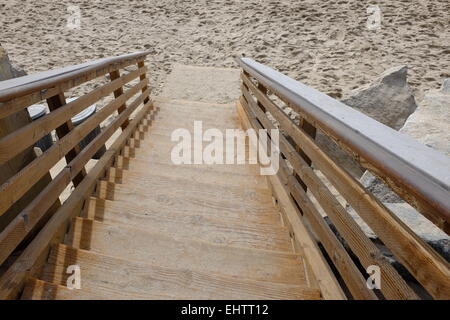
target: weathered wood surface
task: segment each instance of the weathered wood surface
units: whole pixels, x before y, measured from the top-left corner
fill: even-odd
[[[361,165],[372,171],[386,183],[403,198],[448,234],[450,230],[450,199],[448,195],[450,190],[450,162],[449,158],[435,150],[419,143],[411,138],[400,133],[356,111],[342,103],[318,91],[292,79],[266,66],[260,64],[248,58],[244,58],[237,61],[245,71],[283,100],[310,123],[319,128],[345,150],[350,152],[360,161]]]
[[[139,299],[146,298],[237,298],[241,299],[260,298],[313,299],[320,298],[320,290],[310,285],[311,271],[307,272],[302,255],[294,252],[288,230],[281,223],[280,215],[273,202],[272,195],[264,178],[260,176],[256,165],[176,165],[170,162],[170,149],[177,143],[170,140],[170,131],[184,125],[191,130],[194,120],[202,120],[206,126],[213,126],[223,130],[240,126],[232,105],[213,105],[210,109],[208,104],[163,100],[154,102],[154,107],[158,112],[150,126],[135,134],[97,185],[95,193],[87,203],[83,218],[76,218],[66,239],[68,247],[60,246],[54,250],[41,280],[30,281],[23,298],[70,298],[70,293],[57,285],[64,285],[68,275],[64,271],[67,262],[74,261],[82,267],[83,289],[74,293],[73,298],[104,298],[109,292],[114,298],[120,289],[123,297]],[[100,276],[106,270],[114,270],[115,276],[110,275]],[[121,280],[119,274],[129,275]],[[146,281],[149,277],[153,279],[151,283]],[[130,284],[124,287],[124,281]]]
[[[131,72],[103,86],[99,87],[71,102],[55,110],[49,114],[36,120],[24,127],[0,139],[0,163],[5,162],[23,150],[28,147],[53,130],[67,122],[74,116],[96,102],[101,98],[106,96],[137,77],[141,74],[146,72],[146,67]]]
[[[83,286],[80,291],[87,290],[95,293],[98,298],[104,297],[112,291],[116,297],[120,292],[124,299],[159,299],[163,298],[182,299],[315,299],[319,298],[318,291],[301,285],[272,282],[267,279],[263,281],[251,280],[212,274],[181,268],[168,268],[136,261],[132,261],[94,253],[61,245],[52,251],[48,265],[42,277],[45,281],[65,286],[68,276],[65,269],[70,265],[79,264],[83,272]]]
[[[371,265],[375,265],[380,266],[382,282],[385,284],[382,289],[383,294],[390,299],[417,299],[417,295],[412,290],[389,263],[384,259],[381,252],[363,232],[354,220],[326,186],[314,172],[306,161],[296,149],[288,142],[286,138],[280,137],[280,147],[282,152],[293,166],[296,173],[304,183],[304,185],[300,185],[302,189],[307,186],[335,225],[339,232],[346,240],[349,246],[358,257],[365,268]],[[267,99],[260,98],[265,104],[268,110],[272,113],[289,135],[295,139],[295,140],[310,157],[315,160],[315,165],[329,173],[328,168],[324,168],[311,151],[310,146],[297,138],[296,132],[301,132],[303,139],[307,139],[315,146],[313,150],[320,153],[320,149],[314,145],[313,141],[306,133],[302,131],[277,107]],[[258,110],[255,102],[248,92],[244,92],[246,98],[248,102],[248,106],[267,127],[272,125],[265,115],[265,114]],[[337,168],[332,173],[339,172],[339,168],[330,160],[328,166]],[[364,192],[365,198],[358,200],[361,202],[365,201],[371,197]],[[291,192],[298,196],[300,190],[293,188]],[[251,83],[247,81],[249,87],[256,92],[257,90]],[[400,233],[393,233],[390,237],[401,237]],[[356,197],[357,193],[350,195],[347,194],[348,197]],[[365,208],[367,212],[370,207],[366,204]],[[349,199],[349,203],[353,203],[353,199]],[[360,286],[354,286],[360,289],[364,289]],[[292,181],[288,183],[292,186]],[[351,282],[353,278],[349,276]]]
[[[294,169],[281,179],[299,207],[299,213],[307,218],[310,226],[325,248],[353,295],[366,300],[371,295],[365,287],[363,278],[356,276],[357,268],[342,249],[336,237],[332,234],[315,206],[320,204],[320,210],[328,215],[329,219],[365,268],[375,265],[380,267],[382,282],[381,292],[387,299],[418,299],[417,295],[384,257],[383,253],[368,239],[330,189],[335,189],[371,228],[395,256],[435,299],[447,299],[450,295],[450,265],[359,183],[344,170],[331,160],[314,142],[314,126],[318,127],[327,134],[338,141],[343,148],[352,152],[371,170],[383,156],[386,160],[393,158],[393,167],[378,169],[390,182],[390,186],[408,201],[421,193],[420,197],[413,200],[412,204],[421,209],[422,213],[446,232],[446,210],[450,209],[447,196],[443,196],[443,189],[433,183],[445,185],[446,177],[439,177],[436,170],[423,162],[415,163],[405,163],[403,150],[415,144],[362,115],[343,106],[338,110],[338,102],[272,70],[244,58],[240,62],[243,67],[241,103],[249,114],[253,127],[275,128],[265,112],[269,112],[285,135],[280,137],[280,151]],[[289,117],[266,93],[268,89],[301,115],[304,124],[297,125]],[[392,141],[385,140],[386,146],[380,143],[376,152],[371,146],[382,136],[392,136],[397,144],[398,152],[390,150]],[[397,166],[400,160],[411,175],[400,177],[390,171]],[[401,187],[403,183],[412,177],[423,175],[423,181],[417,181],[415,186]],[[443,157],[431,152],[432,162],[441,168]],[[428,154],[422,146],[411,152],[420,158]],[[371,134],[376,126],[379,130],[379,135]],[[445,206],[445,211],[435,211],[440,206]],[[422,203],[427,198],[431,204]],[[347,132],[345,127],[350,128],[352,132]],[[314,170],[320,170],[320,177]],[[309,198],[314,195],[314,202]],[[364,140],[366,145],[360,144]]]
[[[102,222],[78,218],[72,226],[67,243],[75,248],[89,250],[93,252],[133,261],[139,261],[163,267],[187,269],[211,274],[231,276],[241,279],[263,280],[268,279],[275,282],[298,284],[304,284],[305,279],[303,266],[299,256],[288,252],[291,251],[287,230],[280,229],[284,235],[283,241],[278,241],[282,246],[273,246],[274,252],[246,244],[257,244],[262,237],[266,243],[271,243],[270,235],[263,235],[261,229],[259,237],[253,240],[251,235],[247,236],[245,230],[233,230],[229,229],[230,239],[233,235],[239,241],[221,241],[220,236],[206,241],[199,241],[198,233],[192,232],[190,237],[185,236],[181,238],[178,233],[182,229],[173,225],[171,229],[152,230],[133,228],[122,225],[113,225]],[[203,224],[202,233],[210,233],[214,238],[219,226]]]
[[[313,237],[305,226],[299,215],[297,208],[291,199],[289,194],[285,189],[283,185],[276,174],[268,177],[272,192],[278,203],[279,207],[285,218],[284,221],[289,224],[290,233],[293,237],[294,241],[304,254],[314,273],[315,281],[320,289],[322,294],[325,299],[340,300],[346,299],[346,296],[331,269]],[[256,129],[252,124],[246,111],[239,101],[236,107],[243,126],[246,129],[252,128]]]
[[[86,176],[64,204],[63,204],[39,233],[21,254],[11,267],[4,273],[0,279],[0,299],[13,298],[17,297],[24,284],[29,276],[33,276],[33,269],[38,259],[40,259],[54,242],[54,237],[60,230],[64,230],[69,222],[74,216],[78,215],[83,207],[84,202],[94,190],[98,179],[104,176],[107,167],[110,166],[127,141],[134,133],[135,129],[147,113],[150,107],[151,101],[149,101],[136,115],[135,117],[115,142],[109,147],[107,151]],[[96,151],[85,148],[80,154],[81,160],[84,156],[89,159]],[[115,131],[128,116],[125,112],[117,119]],[[60,173],[67,176],[66,180],[70,182],[70,170],[67,168]],[[99,136],[96,142],[104,144]],[[12,232],[12,240],[18,239]],[[106,130],[101,136],[107,136]],[[133,109],[128,107],[127,111]]]

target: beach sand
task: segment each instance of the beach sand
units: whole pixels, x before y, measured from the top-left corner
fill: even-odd
[[[246,55],[339,99],[347,97],[355,89],[369,82],[384,70],[397,65],[407,65],[409,69],[409,81],[417,98],[421,98],[426,90],[439,87],[444,78],[450,77],[450,0],[416,1],[412,0],[394,1],[389,0],[369,1],[353,0],[331,1],[314,0],[300,1],[233,0],[209,1],[120,1],[112,0],[98,1],[0,0],[0,43],[8,50],[11,60],[29,73],[37,72],[109,56],[149,49],[152,53],[148,58],[153,86],[157,94],[174,63],[205,66],[236,67],[233,55]],[[377,4],[382,14],[381,29],[369,31],[367,6]],[[68,8],[71,4],[80,7],[80,29],[68,28]]]

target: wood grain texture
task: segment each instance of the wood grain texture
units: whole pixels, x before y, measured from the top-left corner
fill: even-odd
[[[246,242],[257,244],[262,242],[263,233],[255,240],[245,234],[242,229],[230,230],[229,234],[234,232],[234,238],[238,241],[209,241],[202,241],[198,234],[193,231],[188,238],[185,231],[184,238],[178,235],[181,228],[163,229],[156,231],[141,227],[129,227],[125,225],[112,225],[87,219],[77,218],[73,224],[68,239],[67,244],[73,247],[133,261],[139,261],[163,267],[189,269],[210,274],[232,276],[241,279],[263,280],[268,279],[272,282],[303,284],[305,280],[303,266],[299,256],[292,254],[287,231],[283,229],[285,237],[277,242],[284,242],[284,246],[273,246],[274,251],[247,245]],[[203,232],[214,235],[217,229],[210,225],[204,225]],[[264,239],[266,243],[275,242],[269,235]],[[190,229],[191,225],[184,226]]]
[[[284,188],[277,175],[268,176],[268,180],[271,186],[272,191],[278,202],[280,208],[284,213],[292,228],[295,241],[301,249],[312,268],[323,298],[337,300],[345,300],[346,297],[341,287],[315,241],[300,217],[298,210],[291,198]],[[237,102],[236,106],[243,128],[253,128],[249,118],[241,102]]]

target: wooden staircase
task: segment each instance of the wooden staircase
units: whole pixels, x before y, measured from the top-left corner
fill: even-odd
[[[203,129],[216,128],[222,130],[240,127],[234,104],[218,104],[160,98],[154,102],[152,120],[148,127],[142,127],[126,151],[126,155],[118,158],[115,166],[109,169],[107,177],[98,183],[96,194],[91,197],[83,217],[74,218],[64,243],[53,247],[41,277],[28,281],[22,299],[320,299],[320,291],[313,283],[302,256],[294,252],[287,227],[283,226],[280,214],[274,204],[265,177],[260,175],[257,165],[176,165],[171,162],[170,151],[176,143],[171,141],[171,132],[178,128],[192,129],[194,121],[203,121]],[[68,289],[66,285],[68,277],[67,268],[72,265],[79,265],[81,273],[81,289]]]
[[[417,227],[409,225],[333,158],[316,138],[317,131],[338,151],[346,154],[376,176],[440,232],[450,234],[449,158],[397,132],[332,98],[249,58],[236,58],[239,69],[174,65],[158,98],[153,101],[145,61],[149,51],[106,58],[0,82],[0,121],[5,124],[0,139],[0,168],[7,168],[0,183],[0,299],[205,299],[265,299],[396,300],[429,298],[449,300],[450,294],[450,266],[447,260],[423,239]],[[170,157],[174,147],[181,142],[170,139],[175,129],[184,128],[191,134],[191,151],[211,145],[195,135],[200,120],[203,134],[211,127],[225,135],[225,151],[232,145],[226,141],[227,129],[239,128],[270,131],[270,140],[279,152],[279,169],[276,175],[261,176],[259,164],[239,164],[175,164]],[[18,126],[15,122],[27,107],[44,101],[51,112],[37,120]],[[74,126],[72,118],[94,104],[103,106],[81,124]],[[59,140],[42,153],[33,148],[39,140],[54,133]],[[247,146],[238,150],[234,160],[247,156],[252,149]],[[299,115],[299,124],[284,111],[287,106]],[[367,226],[378,237],[384,247],[367,235]],[[73,92],[87,92],[75,100],[66,100]],[[386,255],[395,257],[403,272],[392,264]],[[91,159],[100,150],[106,150],[98,161]],[[380,279],[376,287],[368,286],[368,280]],[[94,139],[90,134],[100,126],[102,130]],[[81,149],[80,143],[89,138],[90,142]],[[26,159],[21,155],[31,152],[33,157]],[[85,85],[94,80],[97,86]]]

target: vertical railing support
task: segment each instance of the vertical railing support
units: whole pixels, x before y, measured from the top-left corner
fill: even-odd
[[[141,68],[145,66],[144,60],[140,61],[139,61],[137,65],[138,65],[138,68]],[[146,79],[146,75],[145,73],[141,75],[140,76],[140,81]],[[148,86],[147,85],[142,88],[142,93],[144,93],[148,88]],[[149,97],[146,97],[143,102],[144,104],[144,105],[149,101]]]
[[[47,99],[47,103],[50,110],[51,111],[55,110],[62,106],[66,104],[66,100],[63,92],[58,93],[60,94],[54,96]],[[63,138],[67,134],[74,128],[73,124],[71,120],[68,121],[60,126],[61,127],[56,128],[56,133],[59,139]],[[69,163],[79,154],[81,146],[77,145],[65,155],[66,162]],[[86,174],[86,170],[84,168],[72,181],[75,187],[79,185]]]

